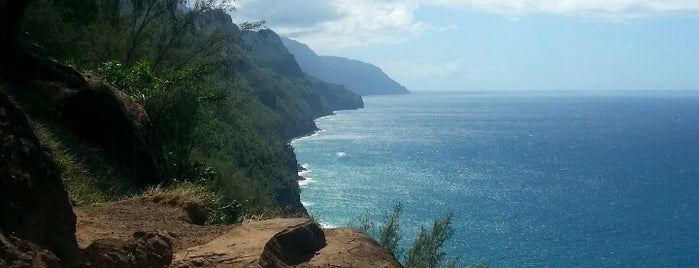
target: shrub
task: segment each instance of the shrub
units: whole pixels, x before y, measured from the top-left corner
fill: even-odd
[[[431,230],[427,230],[425,227],[421,227],[420,233],[408,251],[405,260],[405,267],[412,268],[434,268],[438,267],[445,262],[446,254],[442,249],[445,242],[448,239],[453,235],[454,231],[451,225],[453,218],[453,213],[448,213],[443,217],[435,220]]]
[[[140,195],[134,198],[180,207],[186,210],[193,222],[200,224],[228,224],[239,221],[242,215],[241,206],[239,202],[224,202],[222,196],[213,192],[202,185],[190,182],[177,182],[166,188],[159,186],[149,188]]]
[[[453,259],[448,259],[443,249],[445,242],[455,233],[452,227],[453,217],[453,213],[450,212],[434,221],[430,230],[422,226],[418,236],[407,251],[403,259],[404,267],[411,268],[461,267],[486,268],[488,264],[481,262],[476,264],[464,265],[460,262],[460,256]],[[368,212],[350,224],[354,228],[364,232],[374,237],[378,237],[379,244],[385,249],[392,252],[398,260],[404,251],[399,247],[400,241],[403,237],[399,219],[402,212],[402,204],[399,203],[394,206],[393,211],[384,213],[384,222],[378,227],[378,234],[376,231],[376,224],[370,218]]]
[[[379,228],[379,244],[384,248],[391,252],[397,257],[402,254],[402,250],[403,249],[399,248],[399,243],[402,238],[402,234],[400,230],[399,218],[402,211],[402,205],[403,204],[399,203],[394,206],[393,210],[390,214],[388,213],[385,214],[385,224]]]

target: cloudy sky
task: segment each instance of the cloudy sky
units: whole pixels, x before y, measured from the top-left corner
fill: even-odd
[[[412,91],[427,90],[650,90],[699,90],[699,0],[236,0],[237,10],[233,15],[235,21],[266,20],[267,26],[281,35],[306,43],[319,54],[340,56],[357,59],[375,64]]]

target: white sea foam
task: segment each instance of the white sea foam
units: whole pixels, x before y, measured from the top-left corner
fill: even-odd
[[[310,172],[311,174],[310,165],[307,163],[305,163],[301,165],[301,169],[297,174],[302,177],[306,177]]]
[[[336,153],[337,158],[342,158],[346,156],[346,153],[341,151]]]
[[[315,181],[314,179],[309,177],[310,178],[306,178],[303,180],[299,180],[298,183],[300,187],[304,187],[310,184],[310,183],[314,183]]]
[[[338,226],[327,223],[320,222],[321,227],[325,229],[339,228],[338,227]]]

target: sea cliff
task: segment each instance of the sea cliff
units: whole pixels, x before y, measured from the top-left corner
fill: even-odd
[[[16,19],[15,24],[0,25],[0,37],[16,46],[3,46],[0,64],[0,136],[2,149],[0,156],[0,266],[27,267],[71,267],[75,266],[164,267],[175,261],[177,266],[210,266],[211,262],[181,257],[205,244],[218,243],[216,237],[233,232],[233,240],[248,239],[262,246],[254,248],[260,254],[247,256],[256,260],[258,266],[274,267],[304,263],[311,267],[319,267],[333,261],[317,256],[316,252],[344,252],[358,258],[352,261],[338,260],[340,267],[374,266],[373,261],[387,261],[385,267],[396,267],[397,261],[369,238],[353,231],[327,231],[306,220],[297,219],[289,226],[285,217],[306,215],[299,198],[296,160],[288,140],[317,130],[313,119],[340,109],[357,109],[363,106],[362,97],[340,86],[305,76],[273,31],[251,27],[238,27],[225,12],[214,8],[210,10],[128,14],[144,11],[135,6],[114,10],[107,6],[64,6],[37,0],[37,5],[14,7],[5,2],[0,7],[0,13],[15,7],[20,14],[26,10],[23,41],[17,34],[22,16],[8,18],[0,23]],[[274,232],[260,236],[248,237],[234,230],[264,228],[264,224],[275,224]],[[353,255],[348,248],[337,247],[355,240],[362,242],[358,245],[378,255]],[[308,257],[296,258],[295,246],[288,248],[286,234],[300,239],[293,239]],[[245,220],[271,218],[271,223],[230,225]],[[160,6],[156,0],[149,8],[165,10],[178,7]],[[166,31],[165,25],[183,27],[186,31]],[[145,16],[149,20],[127,20],[132,15]],[[43,28],[50,23],[56,27],[52,32]],[[132,28],[121,28],[128,23],[135,23]],[[230,267],[229,261],[216,265]],[[64,64],[70,61],[80,67]]]

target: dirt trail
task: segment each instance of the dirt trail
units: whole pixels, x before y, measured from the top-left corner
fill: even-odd
[[[130,200],[83,207],[75,207],[74,211],[77,217],[76,234],[80,248],[85,248],[94,240],[106,238],[115,238],[125,240],[132,239],[135,231],[143,231],[147,232],[156,231],[166,232],[174,238],[173,251],[175,252],[206,243],[230,230],[233,226],[204,226],[191,224],[185,211],[181,208],[147,201]]]
[[[173,238],[173,252],[174,256],[171,267],[259,267],[265,246],[277,234],[312,224],[306,218],[282,218],[224,226],[203,226],[191,224],[185,211],[181,208],[145,201],[130,200],[85,207],[74,208],[77,218],[77,229],[76,234],[79,246],[85,248],[96,239],[113,238],[125,240],[131,239],[136,231],[165,233]],[[366,234],[347,228],[322,230],[321,239],[325,240],[326,245],[315,253],[311,252],[312,259],[294,266],[298,267],[401,267],[392,255],[383,249]],[[288,245],[292,248],[301,248],[305,241],[276,241],[282,245]]]
[[[189,267],[193,266],[204,267],[259,267],[258,259],[263,252],[265,245],[270,238],[280,231],[306,223],[309,219],[297,218],[290,219],[277,219],[255,222],[251,222],[234,226],[230,231],[210,242],[204,245],[194,247],[176,253],[173,262],[173,267]]]

